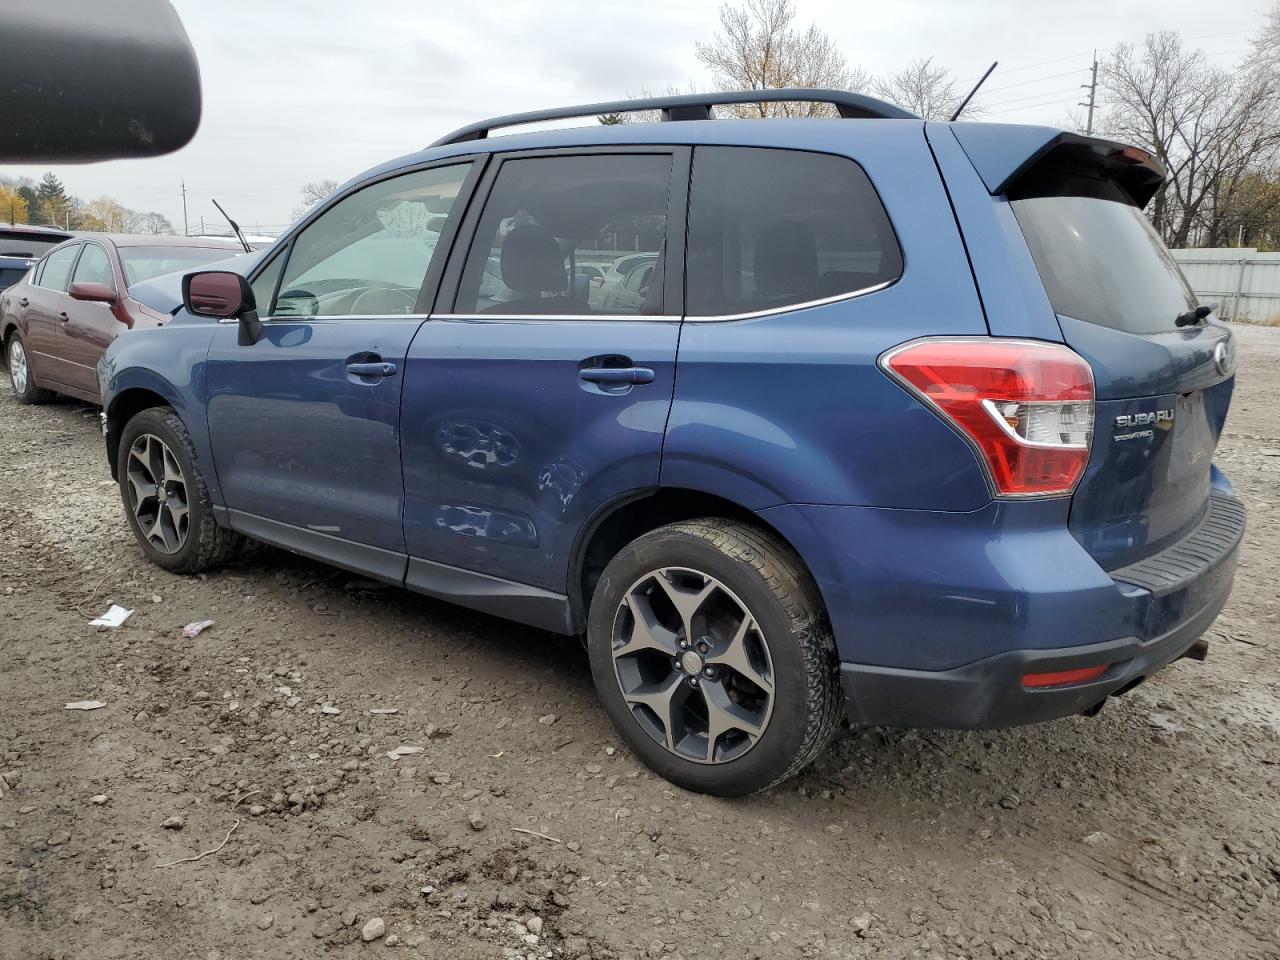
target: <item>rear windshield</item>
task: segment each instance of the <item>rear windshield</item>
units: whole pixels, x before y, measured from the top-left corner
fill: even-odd
[[[1141,210],[1127,203],[1090,197],[1056,196],[1016,200],[1011,203],[1053,308],[1057,314],[1137,334],[1174,331],[1176,316],[1196,307],[1197,301],[1175,261]]]
[[[50,250],[71,237],[66,235],[27,232],[9,229],[0,231],[0,256],[23,257],[30,259],[37,259]]]
[[[0,290],[5,289],[17,283],[23,277],[26,272],[26,268],[16,268],[0,267]]]
[[[213,248],[178,246],[173,247],[159,246],[140,246],[136,247],[120,247],[119,252],[127,286],[146,281],[167,273],[190,270],[203,265],[230,258],[236,255],[236,251],[228,248]]]

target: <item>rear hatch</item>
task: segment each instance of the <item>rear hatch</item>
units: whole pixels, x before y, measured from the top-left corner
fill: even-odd
[[[1213,471],[1212,460],[1225,421],[1233,383],[1234,351],[1231,332],[1213,316],[1178,327],[1176,319],[1201,305],[1141,208],[1159,184],[1164,171],[1139,150],[1073,137],[1039,157],[1006,191],[1067,343],[1091,364],[1095,378],[1096,418],[1090,462],[1071,503],[1070,526],[1075,537],[1107,571],[1131,567],[1211,525],[1212,491],[1226,483]]]

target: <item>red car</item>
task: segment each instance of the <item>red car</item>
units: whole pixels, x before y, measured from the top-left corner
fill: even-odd
[[[61,394],[100,404],[95,364],[112,340],[124,330],[163,325],[169,316],[154,312],[128,295],[129,287],[163,274],[190,270],[237,255],[242,248],[232,242],[178,237],[119,234],[98,234],[73,238],[49,251],[15,284],[0,293],[0,342],[14,392],[20,403],[39,403]]]

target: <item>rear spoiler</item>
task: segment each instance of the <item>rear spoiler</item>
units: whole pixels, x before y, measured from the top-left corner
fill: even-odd
[[[1113,197],[1116,187],[1134,205],[1143,209],[1167,178],[1164,166],[1144,150],[1112,141],[1061,131],[1053,128],[1005,124],[967,123],[950,127],[991,194],[1016,199],[1038,196],[1079,195]]]

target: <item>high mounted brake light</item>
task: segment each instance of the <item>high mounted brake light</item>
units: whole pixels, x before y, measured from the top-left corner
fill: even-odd
[[[933,338],[916,341],[891,350],[879,359],[882,369],[938,413],[964,436],[980,455],[995,494],[1001,497],[1047,497],[1071,494],[1083,474],[1088,459],[1094,420],[1094,387],[1090,366],[1069,348],[1048,342],[982,338]]]

